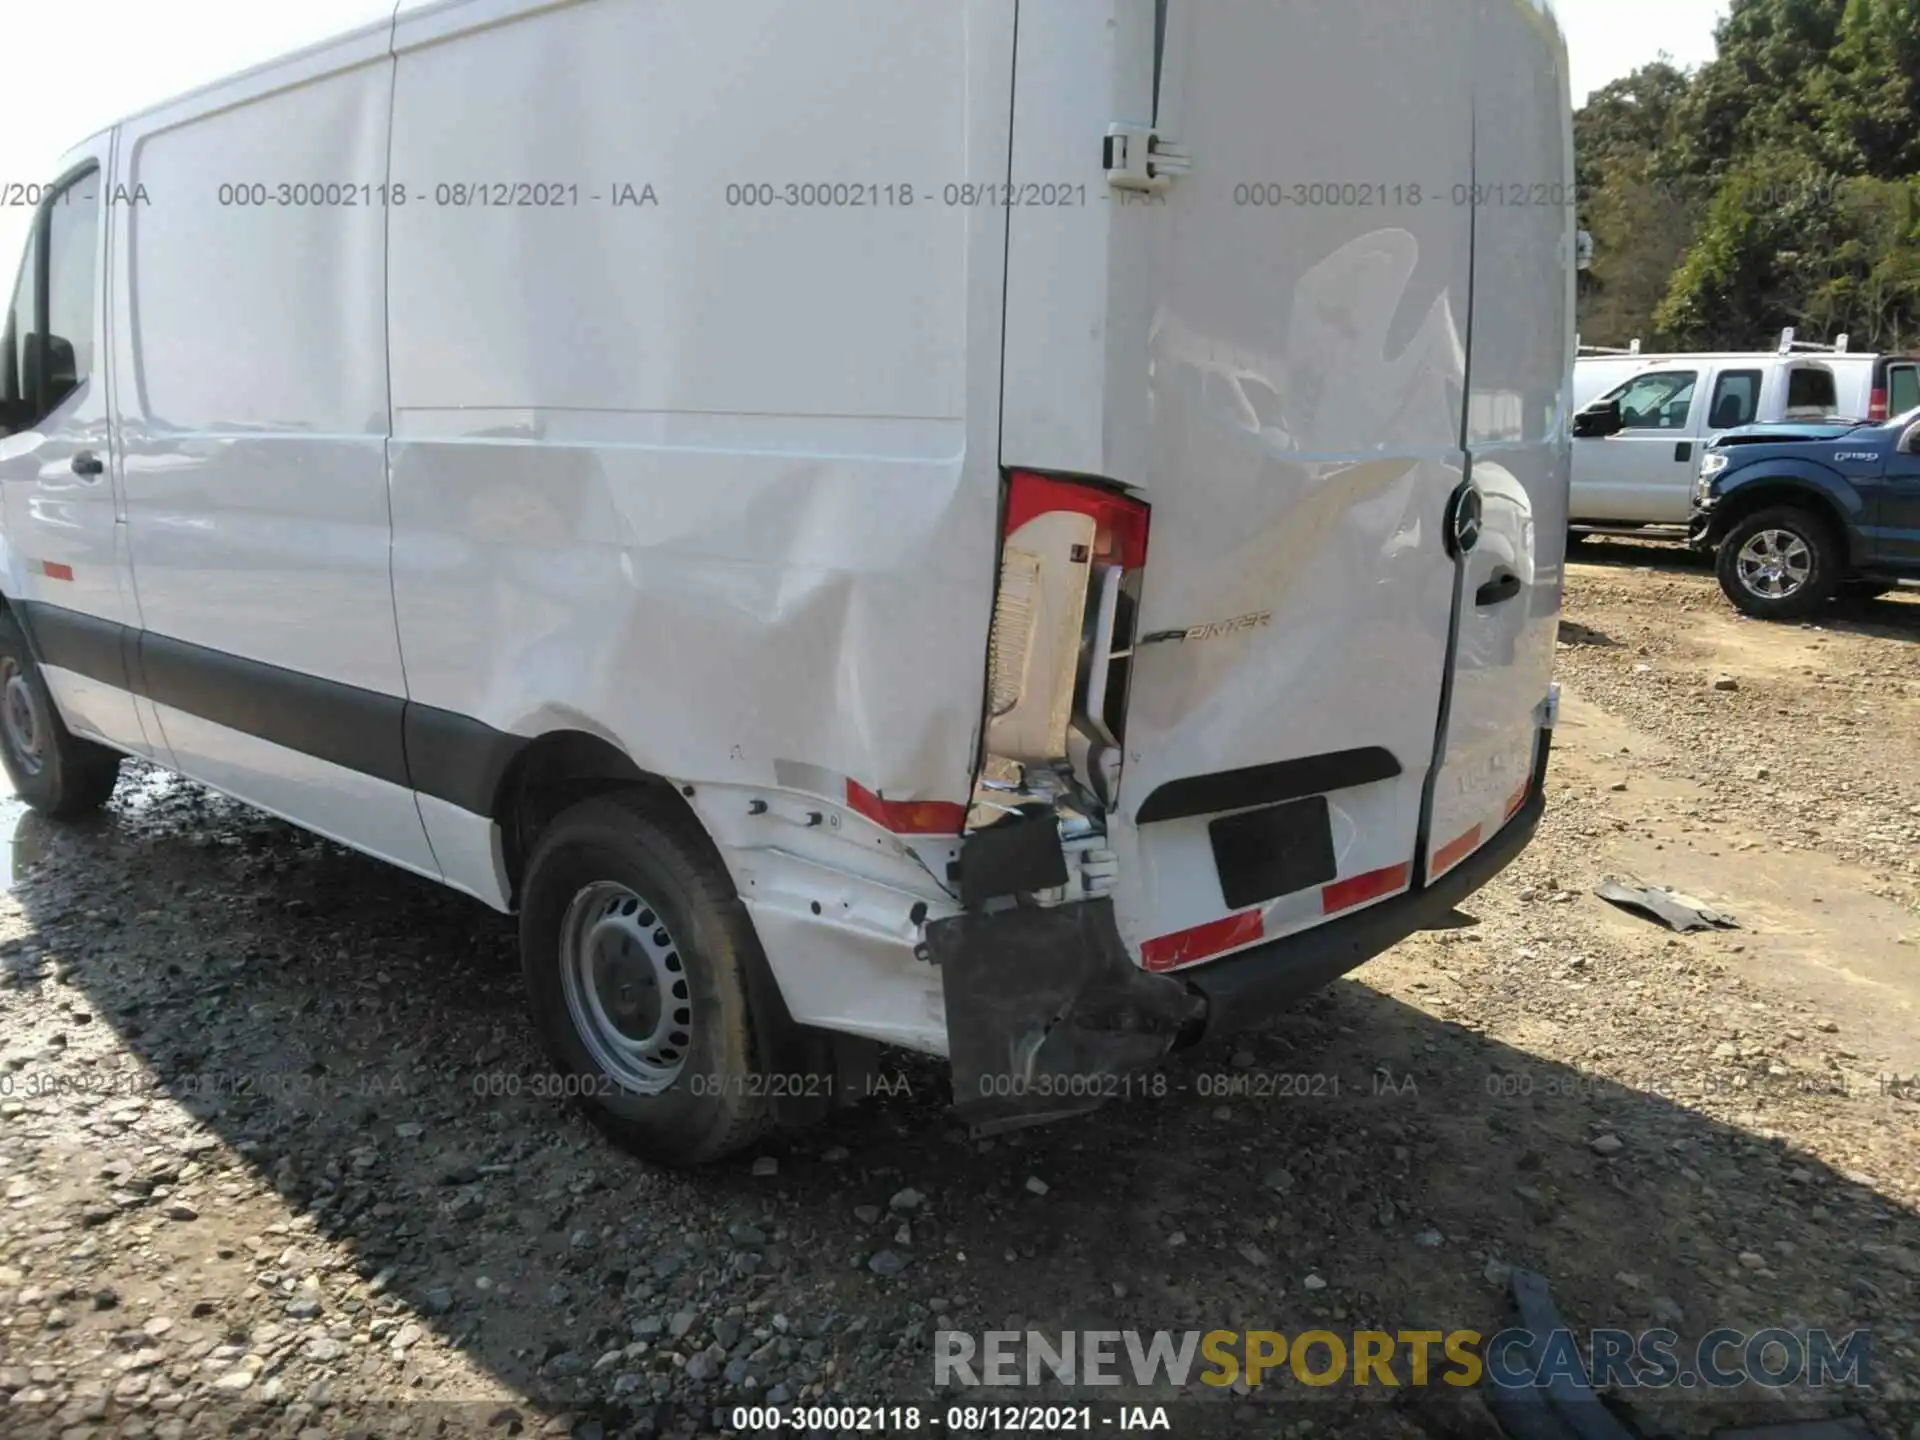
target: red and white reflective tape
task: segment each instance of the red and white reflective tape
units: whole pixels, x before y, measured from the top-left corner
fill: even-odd
[[[805,762],[775,760],[775,781],[783,788],[839,799],[848,809],[888,831],[898,835],[958,836],[965,830],[967,806],[949,801],[888,799],[847,776]]]
[[[1267,910],[1247,910],[1144,942],[1141,953],[1143,967],[1152,972],[1161,973],[1184,968],[1266,939]],[[1321,916],[1329,916],[1402,891],[1411,883],[1411,863],[1402,862],[1324,885],[1319,894]]]

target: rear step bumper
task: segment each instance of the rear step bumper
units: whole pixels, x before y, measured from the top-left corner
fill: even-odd
[[[1135,964],[1119,938],[1110,901],[965,914],[927,926],[929,954],[942,970],[955,1110],[982,1134],[1094,1110],[1107,1100],[1155,1093],[1141,1077],[1174,1047],[1255,1026],[1419,930],[1432,928],[1514,859],[1534,835],[1545,809],[1545,779],[1553,732],[1540,730],[1531,785],[1524,804],[1494,838],[1433,884],[1340,919],[1172,976],[1149,973]]]

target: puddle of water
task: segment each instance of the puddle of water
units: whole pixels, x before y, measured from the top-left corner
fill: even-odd
[[[48,854],[59,823],[38,818],[15,793],[9,776],[0,766],[0,893],[8,891]],[[111,804],[111,811],[127,812],[137,815],[152,811],[156,805],[173,795],[177,786],[192,786],[190,782],[129,757],[122,761],[122,777]]]
[[[20,829],[20,821],[29,813],[26,806],[13,791],[9,777],[0,768],[0,844],[5,850],[0,856],[5,862],[4,874],[0,876],[0,888],[9,889],[29,869],[43,857],[45,852],[44,831],[41,827],[30,825]]]

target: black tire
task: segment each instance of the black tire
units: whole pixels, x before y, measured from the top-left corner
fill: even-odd
[[[1739,521],[1723,538],[1717,550],[1716,573],[1723,592],[1740,611],[1757,618],[1776,620],[1801,619],[1819,610],[1837,593],[1846,569],[1842,545],[1826,518],[1804,507],[1788,505],[1764,509]],[[1758,568],[1763,560],[1759,549],[1769,549],[1769,554],[1784,555],[1795,566],[1773,577]]]
[[[771,1123],[770,1087],[759,1083],[752,971],[765,965],[754,930],[726,871],[669,800],[638,790],[583,801],[556,817],[537,843],[523,886],[520,937],[523,967],[533,1019],[567,1094],[617,1143],[647,1158],[675,1166],[711,1161],[750,1144]],[[619,1054],[618,1044],[592,1038],[595,1004],[601,1017],[622,1015],[626,1033],[646,1031],[662,1071],[678,1057],[671,1079],[639,1071],[639,1084],[623,1084],[618,1067],[595,1055]],[[582,928],[600,937],[590,945],[580,936]],[[639,903],[629,911],[622,889]]]
[[[119,778],[120,754],[106,747],[74,736],[62,721],[16,616],[10,609],[0,609],[0,757],[18,795],[36,812],[51,818],[71,818],[98,810],[110,796]]]

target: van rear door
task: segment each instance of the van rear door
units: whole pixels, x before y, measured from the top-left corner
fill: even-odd
[[[1524,802],[1551,679],[1563,585],[1569,462],[1559,381],[1572,364],[1574,208],[1572,143],[1564,44],[1546,7],[1512,0],[1477,0],[1471,50],[1475,183],[1472,305],[1468,362],[1467,448],[1472,482],[1481,499],[1481,535],[1461,561],[1452,683],[1443,713],[1441,752],[1432,782],[1423,871],[1431,879],[1458,865],[1494,835]],[[1696,396],[1687,428],[1667,439],[1681,507],[1671,518],[1683,520],[1705,404]]]
[[[1572,228],[1564,194],[1491,215],[1475,184],[1571,181],[1558,33],[1533,5],[1402,0],[1387,7],[1086,0],[1020,9],[1012,187],[1082,174],[1103,141],[1110,166],[1151,127],[1180,174],[1162,189],[1096,183],[1087,203],[1011,208],[1003,464],[1118,484],[1152,507],[1116,806],[1106,819],[1119,877],[1113,895],[1122,936],[1149,969],[1175,970],[1385,899],[1417,883],[1417,866],[1458,835],[1429,833],[1427,793],[1441,740],[1452,758],[1434,778],[1433,819],[1448,828],[1486,811],[1482,840],[1498,827],[1507,767],[1526,764],[1558,603],[1567,480],[1560,393],[1570,360],[1570,273],[1553,237]],[[1487,556],[1461,564],[1451,531],[1469,475],[1469,441],[1488,450],[1479,530],[1495,533]],[[1511,599],[1476,603],[1497,569],[1518,579]],[[1483,132],[1544,124],[1545,142]],[[1455,602],[1460,604],[1460,684],[1453,688]],[[1489,355],[1485,381],[1469,381],[1469,353]],[[1489,227],[1489,259],[1474,264],[1478,224]],[[1476,177],[1476,135],[1489,156]],[[1500,64],[1478,50],[1493,36]]]

